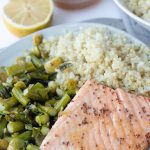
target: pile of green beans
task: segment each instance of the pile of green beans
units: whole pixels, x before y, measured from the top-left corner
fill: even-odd
[[[38,150],[41,143],[44,138],[47,134],[50,129],[57,119],[58,113],[64,109],[70,101],[75,94],[75,86],[69,88],[64,90],[59,88],[61,87],[55,82],[55,78],[57,74],[57,68],[63,69],[67,66],[61,58],[54,58],[49,61],[48,52],[39,48],[42,41],[42,35],[37,35],[33,37],[34,46],[33,50],[26,55],[22,57],[18,57],[15,64],[7,67],[0,67],[0,150]],[[70,85],[75,85],[72,80]]]

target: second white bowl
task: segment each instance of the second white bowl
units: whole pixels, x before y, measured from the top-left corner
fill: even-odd
[[[148,22],[141,18],[136,15],[132,12],[123,4],[123,0],[114,0],[114,1],[121,10],[134,20],[139,24],[145,28],[150,31],[150,22]]]

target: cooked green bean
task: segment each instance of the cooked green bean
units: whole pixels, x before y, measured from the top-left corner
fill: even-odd
[[[29,140],[31,138],[32,132],[31,131],[27,131],[19,135],[17,135],[13,138],[12,139],[10,142],[7,150],[25,150],[25,142]]]
[[[25,68],[26,72],[31,72],[36,70],[36,68],[33,64],[32,62],[29,62],[25,64]]]
[[[31,117],[29,112],[24,112],[26,111],[15,114],[15,119],[18,121],[25,122],[23,123],[33,124],[34,122],[34,121]]]
[[[30,109],[32,113],[36,115],[41,111],[37,108],[37,106],[33,104],[32,103],[29,107],[29,111]]]
[[[5,98],[11,97],[10,96],[10,95],[5,86],[1,83],[0,84],[0,97]]]
[[[44,80],[48,80],[49,76],[48,74],[39,72],[37,71],[38,72],[33,72],[28,74],[31,79]]]
[[[36,116],[36,118],[35,119],[39,126],[47,124],[49,121],[49,116],[46,114],[41,115]]]
[[[40,150],[38,146],[32,144],[28,144],[26,150]]]
[[[41,55],[40,48],[39,50],[39,45],[42,43],[43,37],[42,35],[34,35],[33,38],[34,50],[33,48],[32,53],[36,55],[38,57],[42,56]]]
[[[14,65],[13,65],[9,67],[7,67],[7,74],[8,76],[12,76],[26,72],[25,71],[25,66],[20,64],[16,64]]]
[[[8,110],[17,104],[19,102],[15,99],[17,98],[12,97],[6,100],[0,99],[0,111]]]
[[[17,132],[22,131],[25,129],[25,124],[22,122],[16,121],[18,122],[9,122],[7,126],[7,128],[9,132],[9,133],[13,133]]]
[[[38,46],[36,46],[32,49],[31,53],[38,57],[41,57],[41,52]]]
[[[20,74],[27,72],[35,71],[36,69],[36,68],[32,62],[23,62],[25,63],[21,62],[23,63],[16,64],[9,67],[7,67],[7,72],[8,76],[12,76]]]
[[[53,72],[55,73],[51,73],[49,76],[49,81],[55,80],[57,75],[57,72]]]
[[[41,83],[37,83],[34,85],[30,85],[24,92],[24,94],[25,96],[34,100],[41,100],[39,101],[43,100],[47,100],[48,98],[48,92]]]
[[[74,97],[76,93],[76,90],[67,90],[66,92],[69,96],[73,97],[72,96]]]
[[[24,106],[25,106],[29,103],[30,99],[24,96],[23,93],[20,88],[14,87],[12,90],[12,92],[15,98]]]
[[[15,138],[11,140],[7,149],[8,150],[25,150],[25,141],[23,139]]]
[[[60,97],[64,96],[65,95],[65,91],[64,91],[61,89],[57,88],[56,91],[57,95]]]
[[[49,127],[45,125],[43,125],[41,129],[41,133],[44,135],[48,135],[47,134],[49,131]]]
[[[10,114],[12,113],[16,113],[17,114],[19,112],[23,112],[24,110],[24,108],[19,102],[17,106],[16,104],[16,106],[11,108],[10,111],[11,111]],[[18,102],[18,101],[17,100],[17,102]]]
[[[53,59],[49,61],[44,64],[45,71],[50,74],[55,72],[55,69],[59,67],[63,62],[63,60],[59,57],[55,57],[57,58],[53,58]]]
[[[20,74],[22,75],[18,75],[19,81],[23,81],[24,82],[26,86],[31,82],[31,80],[30,76],[29,76],[26,74]]]
[[[49,100],[45,102],[45,106],[50,106],[48,107],[53,106],[58,102],[58,101],[59,100]]]
[[[55,93],[58,85],[57,85],[55,81],[50,81],[48,84],[48,88],[50,92]]]
[[[37,68],[41,68],[43,65],[40,59],[39,60],[36,56],[32,55],[31,54],[31,59],[33,63]]]
[[[43,49],[42,50],[40,46],[41,57],[44,59],[47,59],[49,56],[49,52],[47,50]]]
[[[7,126],[7,122],[5,118],[1,118],[0,121],[0,138],[2,138],[4,134],[4,130]]]
[[[6,83],[11,84],[15,83],[14,82],[14,77],[12,76],[8,76],[7,81],[6,79]]]
[[[25,124],[25,129],[31,131],[32,131],[33,128],[32,124]]]
[[[14,87],[21,88],[19,89],[24,89],[26,86],[24,82],[22,81],[18,81],[15,85],[14,83]]]
[[[41,132],[40,129],[41,128],[33,128],[32,132],[32,136],[35,140],[36,145],[40,146],[40,145],[42,142],[44,137]]]
[[[40,111],[43,111],[43,113],[46,113],[51,116],[56,116],[57,112],[55,111],[57,110],[52,107],[49,107],[38,104],[38,108],[42,110]]]
[[[33,42],[34,46],[38,46],[42,43],[43,39],[43,35],[39,34],[40,35],[35,34],[34,36],[33,34]]]
[[[69,95],[67,94],[65,94],[62,98],[62,99],[57,102],[55,106],[56,107],[54,107],[57,112],[57,113],[61,110],[65,108],[70,101],[71,99]]]
[[[32,131],[25,131],[27,132],[23,132],[22,134],[17,135],[17,138],[24,139],[22,140],[26,141],[30,139],[32,135]]]

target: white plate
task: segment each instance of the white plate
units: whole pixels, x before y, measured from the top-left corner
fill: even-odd
[[[126,33],[125,32],[112,27],[100,24],[86,23],[79,23],[77,24],[67,24],[56,26],[42,30],[36,33],[38,33],[43,34],[45,39],[46,39],[52,36],[60,35],[64,34],[68,31],[77,32],[85,28],[94,26],[95,27],[105,27],[109,28],[112,32],[121,32],[125,34],[128,38],[137,43],[142,44],[144,44],[130,35]],[[26,37],[15,43],[4,49],[0,52],[0,65],[10,65],[14,62],[16,57],[19,56],[23,55],[23,53],[24,51],[29,49],[33,47],[32,42],[32,35],[30,35]]]
[[[145,28],[149,30],[150,32],[150,23],[139,17],[133,13],[123,4],[123,0],[114,0],[114,1],[123,12],[124,12],[138,23],[144,27]]]

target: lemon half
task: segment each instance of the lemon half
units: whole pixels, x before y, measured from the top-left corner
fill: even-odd
[[[10,0],[4,7],[3,11],[3,15],[4,21],[9,30],[14,34],[19,37],[22,37],[29,34],[41,29],[45,28],[51,25],[52,20],[53,8],[53,4],[52,0]]]

